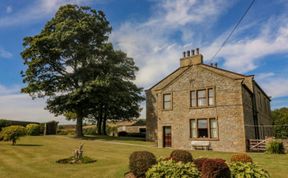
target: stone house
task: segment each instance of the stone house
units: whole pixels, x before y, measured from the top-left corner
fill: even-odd
[[[159,147],[170,147],[182,149],[195,149],[191,145],[192,141],[209,143],[209,149],[217,151],[242,152],[247,151],[249,139],[263,139],[268,136],[272,136],[272,122],[270,106],[270,98],[261,88],[254,79],[254,75],[245,75],[222,69],[217,67],[217,65],[208,65],[203,63],[203,58],[197,47],[195,55],[195,50],[184,52],[183,56],[180,60],[180,67],[173,72],[158,83],[146,91],[146,123],[147,127],[146,134],[146,140],[155,141]]]

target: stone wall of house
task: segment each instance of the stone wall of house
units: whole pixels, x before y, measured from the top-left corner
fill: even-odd
[[[253,113],[253,93],[247,88],[243,86],[242,88],[243,106],[244,115],[245,133],[246,139],[255,139],[256,137],[255,133],[255,129]]]
[[[257,114],[259,126],[259,131],[260,139],[265,139],[265,137],[268,137],[273,136],[272,119],[270,104],[270,100],[263,92],[258,85],[255,85],[254,88],[254,92],[256,99],[255,97],[256,102]]]
[[[157,115],[156,111],[157,113],[156,107],[157,109],[156,96],[156,92],[154,92],[150,90],[146,90],[146,140],[149,141],[156,141],[157,135]]]
[[[205,69],[200,66],[202,65],[194,65],[184,72],[178,78],[171,81],[169,85],[159,90],[158,96],[156,101],[156,105],[158,123],[157,128],[157,139],[159,148],[163,146],[163,126],[171,126],[172,130],[172,147],[176,148],[189,149],[191,148],[190,144],[193,139],[190,136],[190,119],[197,118],[214,118],[218,119],[218,129],[219,139],[215,140],[210,140],[212,150],[221,151],[234,151],[232,152],[246,151],[246,146],[245,141],[242,99],[242,93],[241,80],[235,80]],[[190,90],[201,89],[212,86],[215,90],[216,98],[216,106],[203,108],[190,108]],[[163,110],[163,102],[162,98],[164,93],[172,93],[173,98],[172,100],[173,106],[172,110]],[[146,114],[151,114],[150,112],[151,108],[149,108]],[[149,98],[148,102],[151,102]]]

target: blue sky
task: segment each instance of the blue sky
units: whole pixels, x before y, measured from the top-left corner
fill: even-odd
[[[136,83],[141,87],[148,88],[178,67],[182,51],[199,47],[201,52],[204,56],[204,63],[217,62],[220,67],[245,74],[254,74],[257,81],[272,99],[272,108],[288,106],[288,0],[257,0],[239,27],[222,50],[212,62],[211,59],[235,24],[251,2],[251,0],[143,0],[62,0],[23,0],[19,1],[7,0],[0,0],[0,118],[23,120],[45,121],[54,119],[64,122],[62,118],[56,118],[44,110],[45,100],[32,100],[28,95],[20,94],[19,90],[23,86],[20,71],[24,69],[20,53],[23,49],[22,42],[24,37],[37,34],[48,20],[52,17],[60,6],[69,3],[90,6],[98,10],[103,10],[111,24],[113,29],[110,39],[114,46],[124,51],[135,60],[140,69],[137,75]]]

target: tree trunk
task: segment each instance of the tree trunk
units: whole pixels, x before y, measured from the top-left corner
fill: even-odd
[[[102,131],[101,127],[102,123],[102,118],[99,116],[97,120],[97,133],[98,135],[102,135]]]
[[[78,117],[76,123],[76,137],[83,137],[83,131],[82,127],[83,123],[83,118],[82,117]]]
[[[103,122],[102,120],[103,124],[102,122],[102,127],[103,135],[107,135],[106,128],[107,115],[106,108],[104,111]]]

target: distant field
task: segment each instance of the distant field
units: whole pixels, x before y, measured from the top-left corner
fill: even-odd
[[[0,142],[0,178],[106,178],[119,178],[123,177],[124,173],[128,171],[128,158],[132,151],[145,150],[153,152],[158,157],[160,156],[165,157],[169,155],[172,149],[159,149],[154,147],[152,143],[146,142],[139,140],[134,140],[131,138],[126,139],[120,138],[120,139],[108,137],[93,137],[82,140],[64,136],[38,136],[34,137],[22,137],[17,146],[12,146],[7,142]],[[271,155],[260,153],[254,153],[250,154],[256,163],[265,169],[268,170],[272,178],[288,178],[288,155]],[[91,164],[77,165],[64,165],[58,164],[54,161],[71,156],[74,149],[78,147],[82,143],[84,143],[84,154],[92,158],[97,160],[97,162]],[[192,151],[193,157],[217,157],[229,160],[232,153],[226,153],[207,151]]]

